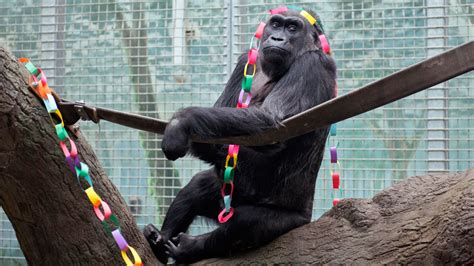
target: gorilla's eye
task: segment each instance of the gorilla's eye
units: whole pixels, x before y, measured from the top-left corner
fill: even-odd
[[[293,24],[291,24],[287,27],[290,32],[295,32],[297,30],[297,26]]]
[[[273,21],[275,22],[271,22],[273,23],[271,24],[273,28],[277,28],[280,27],[280,23],[276,21]]]

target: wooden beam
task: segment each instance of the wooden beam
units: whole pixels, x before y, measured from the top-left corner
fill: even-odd
[[[411,66],[342,96],[333,99],[283,121],[280,127],[266,131],[257,135],[207,140],[193,138],[194,142],[219,143],[223,144],[230,143],[252,146],[266,145],[286,140],[312,131],[318,128],[328,126],[334,123],[353,117],[403,98],[470,71],[474,69],[474,41],[469,42]]]
[[[314,107],[283,121],[280,127],[269,130],[256,135],[248,136],[240,136],[216,139],[203,139],[193,136],[192,140],[196,142],[223,144],[230,143],[251,146],[266,145],[286,140],[361,114],[403,98],[470,71],[474,69],[474,41],[469,42],[411,66],[358,89]],[[71,114],[71,120],[77,121],[78,117],[70,109],[73,105],[76,113],[82,111],[86,113],[90,120],[97,122],[101,119],[126,126],[159,134],[163,134],[168,121],[161,120],[139,115],[102,108],[89,106],[79,103],[66,102],[59,103],[62,112]]]

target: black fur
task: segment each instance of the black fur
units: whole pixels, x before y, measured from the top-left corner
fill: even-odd
[[[333,60],[321,51],[316,29],[294,11],[270,17],[263,36],[252,91],[253,96],[249,109],[235,109],[241,88],[244,66],[247,60],[247,55],[241,56],[237,65],[221,96],[212,108],[192,107],[183,109],[175,114],[165,132],[162,144],[163,151],[169,159],[174,160],[189,153],[211,164],[212,168],[197,174],[179,193],[169,209],[160,232],[152,225],[146,226],[145,235],[157,256],[164,264],[169,255],[178,262],[194,262],[205,258],[228,255],[234,252],[262,245],[292,229],[309,222],[311,218],[316,177],[322,160],[328,128],[324,128],[283,142],[263,147],[240,147],[234,184],[235,188],[232,201],[236,213],[229,221],[210,233],[194,237],[183,234],[196,216],[203,216],[216,220],[218,213],[224,208],[220,192],[223,181],[223,170],[228,145],[217,145],[190,142],[190,136],[195,135],[205,138],[214,138],[253,134],[277,127],[281,121],[332,98],[335,86],[336,68]],[[291,23],[300,24],[297,31],[289,31]],[[275,20],[280,23],[271,24]]]

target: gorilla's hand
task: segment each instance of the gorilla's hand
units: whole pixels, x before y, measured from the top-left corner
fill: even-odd
[[[175,259],[177,264],[186,264],[198,261],[203,258],[204,246],[204,238],[194,236],[190,236],[184,233],[180,233],[178,236],[173,238],[166,243],[165,246],[167,250],[166,254]]]
[[[177,159],[185,156],[188,151],[190,147],[190,136],[188,127],[185,122],[185,120],[178,116],[172,119],[166,127],[161,145],[162,150],[167,158],[168,159],[173,161]]]

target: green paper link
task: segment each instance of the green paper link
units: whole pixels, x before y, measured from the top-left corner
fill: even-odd
[[[120,223],[117,217],[113,214],[109,217],[108,221],[109,219],[115,227],[118,227],[115,229],[113,230],[120,229]],[[112,231],[109,224],[108,224],[107,220],[105,220],[101,222],[104,229],[107,233],[107,234],[112,235]]]
[[[84,177],[84,178],[89,175],[89,168],[87,164],[80,162],[80,164],[81,168],[75,167],[76,171],[77,178],[78,177]]]
[[[226,168],[224,174],[224,182],[227,183],[231,183],[229,182],[233,181],[234,175],[234,168],[229,166],[227,167]]]
[[[253,80],[253,76],[247,75],[248,76],[244,76],[242,83],[242,89],[246,92],[251,92],[252,84]]]
[[[92,179],[91,179],[90,175],[86,175],[88,176],[83,177],[87,182],[90,186],[90,187],[88,188],[93,187]],[[77,179],[78,180],[79,184],[84,191],[85,191],[84,187],[83,189],[80,181],[80,176],[78,176]]]
[[[320,18],[316,17],[316,24],[320,26],[318,27],[320,27],[323,34],[325,34],[325,30],[321,20]]]
[[[83,177],[91,187],[93,187],[93,183],[91,178],[89,174],[89,169],[87,165],[81,162],[80,163],[80,168],[79,168],[76,166],[74,167],[76,172],[77,181],[82,190],[85,191],[85,190],[82,186],[81,181],[81,177]]]
[[[62,124],[57,124],[56,126],[55,124],[56,133],[58,137],[61,141],[64,141],[68,136],[67,132]]]
[[[101,223],[104,230],[109,235],[111,235],[111,233],[109,225],[104,221],[101,222]]]
[[[337,128],[336,124],[332,124],[330,128],[330,136],[336,136],[337,132]]]
[[[288,5],[287,8],[290,9],[297,11],[305,10],[303,8],[295,5]]]
[[[37,68],[30,62],[29,62],[25,64],[25,66],[30,73],[31,74],[35,76],[37,76],[39,72]]]

